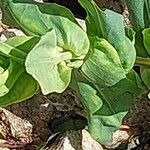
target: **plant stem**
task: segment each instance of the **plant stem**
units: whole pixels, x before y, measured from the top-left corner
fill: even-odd
[[[150,58],[138,57],[136,57],[135,66],[150,66]]]
[[[145,0],[146,9],[147,11],[148,18],[150,21],[150,4],[149,0]]]

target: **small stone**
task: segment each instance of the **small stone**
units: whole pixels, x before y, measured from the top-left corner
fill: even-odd
[[[89,132],[85,131],[87,130],[84,130],[80,131],[67,131],[64,136],[60,138],[58,143],[56,144],[55,142],[54,144],[50,146],[49,150],[55,150],[53,149],[62,150],[82,150],[80,149],[85,150],[103,150],[102,146],[90,136]]]
[[[0,108],[0,126],[1,124],[0,131],[0,140],[4,140],[11,139],[9,140],[17,139],[21,142],[25,144],[31,143],[32,141],[32,137],[31,139],[32,133],[32,125],[26,120],[20,118],[16,116],[7,110],[3,108]]]

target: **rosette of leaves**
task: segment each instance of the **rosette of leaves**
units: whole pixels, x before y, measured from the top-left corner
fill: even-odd
[[[21,65],[23,72],[32,79],[35,83],[40,85],[43,94],[48,94],[54,92],[61,93],[69,86],[77,92],[79,98],[84,105],[87,116],[89,130],[92,136],[102,144],[110,144],[111,142],[113,132],[117,130],[120,126],[123,118],[138,96],[139,96],[145,92],[141,80],[134,70],[132,70],[135,62],[136,54],[134,46],[135,37],[134,32],[130,29],[125,30],[123,23],[123,16],[109,10],[102,10],[91,0],[79,0],[80,4],[84,7],[87,12],[86,24],[87,28],[87,33],[81,28],[70,11],[64,7],[54,4],[43,4],[35,2],[31,0],[4,0],[0,2],[3,15],[3,22],[11,26],[19,27],[27,36],[23,37],[29,39],[28,42],[24,42],[23,46],[18,47],[20,39],[10,42],[6,47],[6,43],[1,43],[0,49],[2,54],[1,61],[2,70],[1,73],[2,77],[1,86],[4,92],[1,92],[1,105],[4,105],[5,99],[3,99],[3,95],[9,93],[7,84],[7,80],[11,75],[11,68],[9,72],[9,66],[13,60],[15,63],[14,67]],[[23,99],[14,97],[14,93],[11,98],[11,103],[20,101],[32,95],[36,91],[24,96]],[[19,84],[21,87],[20,81],[15,80],[11,80],[11,84],[16,81],[15,85]],[[18,71],[14,73],[14,74],[17,79],[17,76]],[[24,90],[31,90],[24,86]],[[30,39],[37,39],[35,42]],[[3,61],[6,57],[8,61]],[[16,93],[19,89],[15,89]],[[14,47],[11,50],[10,47]],[[25,79],[20,77],[22,80]],[[5,75],[5,70],[7,71]]]

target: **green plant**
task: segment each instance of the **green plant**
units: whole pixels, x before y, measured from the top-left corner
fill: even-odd
[[[87,29],[87,33],[82,29],[70,11],[64,7],[54,4],[43,4],[35,2],[31,0],[0,0],[0,5],[3,15],[3,23],[11,26],[20,28],[26,35],[22,37],[15,37],[7,40],[6,42],[0,43],[0,105],[5,106],[22,101],[34,95],[40,87],[44,95],[54,92],[61,93],[69,86],[76,91],[79,98],[83,103],[87,116],[89,133],[98,141],[103,144],[107,144],[111,143],[112,135],[120,126],[123,118],[127,113],[136,99],[149,91],[150,85],[150,61],[149,57],[150,53],[150,30],[145,22],[150,21],[150,9],[149,1],[137,0],[130,1],[126,0],[131,16],[132,28],[124,28],[123,21],[123,16],[107,9],[103,11],[91,0],[79,0],[80,3],[87,12],[86,23]],[[133,68],[134,64],[140,66],[140,74],[136,73]],[[145,19],[144,13],[147,14]]]

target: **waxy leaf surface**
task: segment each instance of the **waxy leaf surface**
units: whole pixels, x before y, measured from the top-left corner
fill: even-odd
[[[65,51],[61,48],[57,46],[57,38],[55,30],[52,30],[48,32],[43,36],[42,35],[41,39],[35,47],[30,52],[27,57],[26,62],[26,69],[28,73],[29,73],[37,80],[41,87],[43,94],[48,94],[52,92],[56,92],[60,93],[64,91],[66,89],[70,82],[71,78],[71,74],[72,68],[75,66],[76,68],[76,64],[77,63],[73,63],[71,67],[69,67],[68,68],[67,63],[68,65],[73,57],[73,53],[72,55],[71,51]]]
[[[24,3],[20,2],[22,1],[14,0],[5,0],[1,2],[0,3],[0,8],[1,6],[3,12],[8,12],[3,14],[6,19],[7,17],[7,13],[11,14],[10,15],[12,21],[13,19],[16,25],[14,26],[20,27],[26,34],[31,35],[45,35],[48,31],[52,29],[52,28],[55,29],[57,36],[57,45],[67,50],[71,50],[76,55],[80,56],[81,54],[85,56],[88,51],[89,47],[89,43],[88,38],[86,34],[80,26],[78,25],[70,11],[64,8],[54,4],[48,5],[49,4],[40,5],[39,3],[35,3],[31,1]],[[9,25],[13,25],[13,24],[8,18],[8,23]],[[58,9],[58,12],[56,12],[56,9]],[[62,9],[62,14],[61,12]]]
[[[115,84],[121,80],[122,79],[126,77],[125,74],[125,72],[122,66],[117,52],[111,44],[109,43],[104,39],[95,38],[94,41],[93,45],[91,47],[91,52],[89,55],[89,56],[82,66],[81,70],[82,70],[85,75],[94,83],[106,86],[111,86]]]
[[[11,104],[14,103],[20,102],[33,96],[36,91],[37,91],[38,85],[36,81],[28,74],[26,72],[24,66],[24,62],[27,54],[34,46],[37,42],[39,38],[28,37],[25,36],[21,37],[17,37],[11,38],[3,43],[0,43],[0,106],[6,106]]]
[[[80,4],[84,7],[87,13],[86,23],[87,25],[87,31],[90,36],[97,36],[101,38],[105,38],[109,43],[113,45],[117,52],[121,61],[121,63],[126,73],[128,73],[132,68],[134,64],[136,55],[134,45],[130,40],[126,37],[125,32],[123,21],[123,16],[110,10],[102,10],[97,6],[93,0],[79,0]]]
[[[122,120],[134,103],[137,97],[142,94],[143,90],[143,89],[139,88],[135,80],[131,80],[127,78],[125,78],[112,87],[101,87],[98,85],[92,85],[91,83],[87,82],[82,82],[80,79],[77,83],[80,93],[80,99],[83,103],[87,111],[87,115],[89,131],[94,139],[103,144],[111,144],[112,140],[112,136],[115,131],[119,128],[122,123]]]

